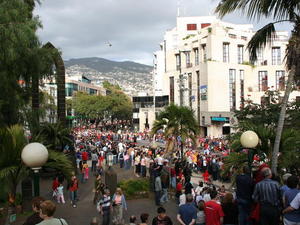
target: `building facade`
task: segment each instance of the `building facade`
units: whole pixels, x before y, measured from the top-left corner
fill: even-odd
[[[219,20],[214,17],[177,17],[177,26],[171,30],[167,31],[164,36],[164,40],[161,45],[161,50],[155,54],[160,56],[156,68],[164,67],[163,72],[153,72],[160,74],[163,85],[163,92],[168,94],[170,103],[187,106],[194,110],[197,119],[201,128],[202,135],[216,137],[228,134],[233,131],[232,128],[237,122],[233,112],[242,108],[244,104],[245,100],[251,100],[255,103],[260,104],[264,99],[264,92],[271,89],[280,91],[283,95],[288,74],[285,68],[284,56],[288,39],[288,32],[278,32],[275,39],[272,44],[258,50],[257,54],[258,58],[257,62],[252,64],[249,59],[249,53],[247,49],[247,45],[254,33],[252,25],[240,25],[224,22]],[[300,93],[298,88],[298,91],[293,91],[290,96],[290,100],[294,100]]]
[[[151,129],[154,121],[159,112],[166,106],[169,104],[169,98],[166,94],[166,96],[153,96],[142,95],[138,96],[134,96],[132,99],[133,105],[133,124],[134,130],[138,131],[142,131],[149,130]]]

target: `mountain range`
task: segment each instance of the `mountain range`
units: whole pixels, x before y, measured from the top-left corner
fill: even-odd
[[[153,67],[146,65],[130,61],[125,61],[121,62],[95,57],[88,58],[79,58],[75,59],[65,60],[66,73],[68,77],[75,75],[84,75],[91,79],[94,83],[99,84],[106,80],[110,82],[115,84],[119,84],[126,93],[130,95],[135,95],[139,92],[145,92],[152,93],[152,88],[153,84],[152,73]]]

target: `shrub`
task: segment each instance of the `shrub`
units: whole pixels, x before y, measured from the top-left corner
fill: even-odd
[[[149,185],[149,179],[131,179],[123,181],[122,181],[118,183],[118,187],[120,187],[123,191],[124,194],[128,199],[140,197],[148,197]]]

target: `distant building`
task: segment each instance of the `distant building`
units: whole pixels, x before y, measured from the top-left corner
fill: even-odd
[[[103,87],[92,84],[90,79],[82,75],[78,76],[74,76],[68,77],[66,79],[66,98],[71,97],[77,92],[84,92],[90,95],[106,95],[106,89],[103,88]]]
[[[142,95],[144,96],[136,96],[132,97],[133,107],[133,126],[135,130],[139,131],[150,130],[155,119],[157,115],[163,108],[169,104],[169,98],[166,94],[166,96],[154,96],[156,97],[152,96]],[[155,108],[154,105],[154,98],[155,100]]]
[[[241,25],[223,22],[213,17],[177,17],[177,23],[176,27],[166,32],[160,50],[154,53],[155,71],[157,81],[162,83],[162,85],[157,85],[158,89],[164,89],[160,92],[169,95],[169,101],[178,105],[187,106],[194,110],[197,119],[203,136],[219,136],[227,134],[233,131],[232,128],[237,122],[233,112],[243,108],[245,100],[251,100],[255,103],[261,104],[265,100],[264,95],[265,91],[269,89],[279,90],[283,94],[287,78],[287,72],[285,69],[285,54],[288,37],[288,32],[278,32],[275,40],[271,45],[258,50],[258,58],[257,62],[253,64],[249,59],[249,53],[247,47],[248,42],[255,33],[252,25]],[[298,91],[293,91],[290,96],[290,100],[299,99],[300,93],[298,88]]]
[[[100,86],[92,84],[90,78],[89,80],[86,76],[80,75],[73,75],[75,76],[70,76],[66,77],[65,83],[66,91],[66,98],[71,100],[75,93],[80,92],[84,92],[90,95],[106,95],[106,89]],[[54,103],[57,107],[57,86],[56,84],[53,80],[45,79],[44,78],[43,85],[40,86],[41,90],[47,93],[51,96],[50,102],[52,98],[54,99]],[[47,122],[54,123],[56,122],[56,110],[50,109],[46,111],[46,118],[45,118]],[[73,109],[72,111],[66,112],[68,120],[69,119],[74,118],[74,114]]]

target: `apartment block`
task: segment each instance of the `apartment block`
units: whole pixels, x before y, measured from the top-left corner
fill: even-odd
[[[264,99],[264,94],[266,90],[271,89],[280,91],[283,95],[288,74],[285,68],[285,54],[288,37],[288,32],[278,32],[276,38],[272,44],[258,50],[257,54],[258,60],[254,63],[249,61],[249,53],[247,47],[249,41],[255,33],[252,25],[246,25],[234,24],[221,21],[213,17],[177,17],[177,23],[176,27],[166,32],[163,41],[160,45],[161,49],[155,53],[155,68],[154,73],[158,82],[157,86],[161,89],[161,93],[169,95],[169,101],[178,105],[188,106],[193,110],[201,128],[202,136],[218,137],[233,132],[233,127],[237,122],[233,112],[243,108],[245,100],[251,100],[256,103],[261,104]],[[290,100],[294,100],[300,96],[299,86],[290,96]]]

